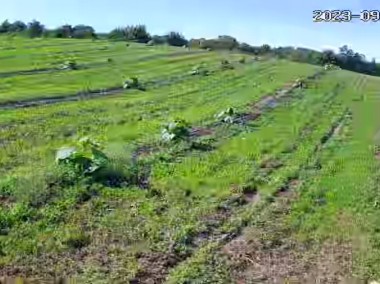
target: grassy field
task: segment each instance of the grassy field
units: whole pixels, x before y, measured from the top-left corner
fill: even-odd
[[[48,279],[71,277],[82,283],[273,283],[278,279],[294,278],[301,283],[318,277],[323,283],[337,283],[343,279],[370,280],[380,279],[380,247],[379,242],[378,151],[380,123],[376,90],[380,84],[379,79],[341,70],[325,71],[320,67],[273,59],[255,61],[247,55],[245,62],[239,62],[242,55],[225,52],[204,52],[171,47],[158,47],[102,41],[70,40],[29,40],[0,38],[0,276]],[[66,164],[56,162],[56,152],[60,147],[75,145],[82,136],[97,140],[100,145],[86,145],[105,155],[101,161],[87,151],[81,159],[65,160]],[[186,121],[178,140],[163,141],[161,132],[165,125],[180,118]],[[137,75],[145,90],[123,89],[123,81]],[[58,67],[67,60],[75,60],[79,70],[63,70]],[[190,74],[193,68],[201,64],[211,73],[207,76]],[[224,122],[214,115],[232,107]],[[84,158],[98,167],[91,171],[82,164]],[[222,68],[221,60],[229,60],[228,68]]]

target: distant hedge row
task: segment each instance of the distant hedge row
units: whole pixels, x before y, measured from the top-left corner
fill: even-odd
[[[331,50],[326,50],[322,52],[304,48],[282,47],[272,48],[267,44],[259,46],[252,46],[246,43],[239,43],[236,38],[227,35],[223,35],[213,39],[194,39],[188,40],[181,34],[177,32],[170,32],[165,35],[151,35],[147,30],[145,25],[131,25],[129,26],[116,28],[102,36],[114,41],[133,41],[152,45],[167,44],[173,46],[185,46],[189,48],[195,48],[211,50],[236,50],[253,55],[268,54],[279,58],[319,65],[332,64],[339,66],[340,68],[367,74],[376,75],[380,75],[380,65],[376,63],[374,59],[370,62],[366,60],[365,56],[354,51],[346,46],[341,47],[338,54]],[[38,21],[34,20],[27,24],[21,21],[10,22],[6,19],[0,26],[0,34],[18,34],[30,37],[73,38],[81,39],[90,38],[94,39],[98,38],[94,28],[87,25],[64,25],[54,29],[46,29],[45,26]]]

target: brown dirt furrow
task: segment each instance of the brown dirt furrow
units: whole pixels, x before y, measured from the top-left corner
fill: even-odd
[[[312,242],[304,243],[295,238],[291,227],[287,225],[286,221],[291,209],[291,205],[298,197],[297,189],[302,186],[302,181],[296,178],[292,178],[282,187],[275,194],[276,199],[262,212],[258,216],[256,225],[245,229],[243,233],[223,246],[222,252],[228,256],[233,278],[236,283],[364,283],[352,276],[353,259],[352,255],[353,247],[351,243],[334,240],[328,240],[323,243]],[[318,149],[319,152],[327,142],[339,135],[344,123],[340,120],[327,133],[328,138],[324,140]]]
[[[355,280],[351,277],[352,273],[352,248],[349,243],[335,242],[330,242],[326,243],[321,246],[315,245],[308,246],[298,241],[292,237],[290,228],[286,226],[284,220],[290,209],[291,199],[296,196],[289,194],[287,195],[278,197],[276,203],[263,214],[258,223],[262,225],[246,229],[244,233],[237,238],[226,244],[222,249],[223,253],[229,257],[229,262],[235,283],[362,283],[360,282],[343,282],[341,281]]]
[[[192,237],[192,246],[194,251],[206,243],[211,242],[226,243],[235,239],[239,236],[235,233],[224,233],[218,230],[233,214],[237,208],[248,204],[250,205],[258,203],[261,199],[257,189],[247,188],[239,188],[239,185],[232,185],[231,192],[240,192],[240,194],[235,194],[230,198],[214,212],[206,216],[202,219],[202,223],[206,225],[206,230],[201,231],[196,235]],[[157,276],[153,279],[157,282],[150,282],[146,279],[145,275],[153,275],[156,273],[157,265],[162,268],[167,266],[151,264],[153,265],[142,265],[137,275],[143,275],[145,276],[142,278],[136,277],[135,281],[141,281],[136,283],[163,283],[163,281],[157,279]],[[284,194],[278,194],[280,195],[290,196],[293,187],[299,184],[299,181],[293,179],[288,181],[287,185],[284,188]],[[257,105],[263,110],[267,107],[267,103],[269,102],[273,103],[273,99],[267,97],[262,100],[260,100],[252,105],[254,109],[258,109]],[[282,98],[288,95],[291,91],[282,92],[279,90],[277,92],[278,96],[273,96],[277,101],[277,97]],[[159,279],[165,279],[169,272],[168,266],[166,270],[160,269],[161,274]],[[172,267],[176,266],[181,262],[191,256],[189,255],[182,258],[177,258],[177,262]],[[300,86],[293,84],[291,88],[295,89]],[[258,117],[257,113],[251,113],[250,115]],[[311,79],[318,78],[314,74]]]

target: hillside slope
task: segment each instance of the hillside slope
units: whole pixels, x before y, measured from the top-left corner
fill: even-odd
[[[68,40],[19,41],[14,49],[1,51],[0,86],[0,275],[47,279],[73,277],[84,283],[225,283],[274,283],[276,279],[294,278],[303,283],[309,279],[319,278],[323,283],[336,283],[343,279],[379,280],[378,216],[378,150],[380,122],[377,112],[380,105],[376,92],[380,79],[339,70],[326,71],[319,67],[271,59],[257,61],[237,54],[187,51],[181,48],[155,47],[133,44]],[[56,150],[64,146],[77,147],[78,154],[56,163]],[[136,75],[145,90],[123,87],[123,82]],[[68,61],[75,62],[76,68],[58,69]],[[176,121],[175,129],[164,126]],[[89,137],[80,146],[78,140]]]

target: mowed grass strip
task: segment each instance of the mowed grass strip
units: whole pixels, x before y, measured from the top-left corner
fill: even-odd
[[[174,169],[162,169],[157,176],[156,182],[166,184],[165,189],[174,188],[187,188],[189,185],[192,190],[203,192],[202,187],[199,183],[200,181],[207,187],[215,188],[217,192],[229,191],[231,184],[241,184],[239,176],[244,180],[248,176],[257,174],[253,170],[257,162],[259,165],[264,157],[260,156],[265,153],[264,149],[271,152],[280,151],[287,143],[287,138],[292,137],[291,141],[297,137],[302,127],[307,121],[308,114],[305,110],[312,105],[312,109],[318,106],[317,102],[324,96],[334,88],[335,81],[328,78],[322,80],[318,89],[306,90],[302,101],[296,101],[293,111],[288,111],[283,108],[277,109],[264,120],[264,126],[251,133],[242,134],[222,145],[219,150],[206,157],[192,157],[187,159],[178,165],[174,165]],[[208,177],[217,184],[204,184]],[[279,119],[274,124],[272,116],[274,116]],[[233,169],[240,175],[230,174]],[[230,161],[237,161],[237,165]],[[219,178],[213,178],[219,174]],[[199,182],[196,179],[199,174]],[[162,177],[166,182],[161,181]],[[242,91],[241,96],[245,96]],[[185,179],[188,175],[189,180]]]
[[[141,76],[143,80],[149,80],[154,78],[171,75],[177,73],[188,72],[191,67],[183,63],[191,60],[192,64],[203,61],[210,61],[214,55],[206,54],[195,54],[184,57],[178,62],[168,65],[172,59],[167,58],[141,62],[130,65],[126,64],[118,64],[91,69],[77,70],[74,72],[62,72],[29,76],[22,76],[0,79],[1,86],[0,89],[1,94],[0,98],[0,102],[5,102],[36,98],[42,98],[66,95],[74,95],[81,92],[87,92],[91,90],[105,89],[111,87],[122,86],[124,80],[131,76]]]
[[[246,226],[251,224],[260,225],[260,223],[254,223],[260,217],[260,213],[267,206],[266,203],[276,201],[271,198],[264,198],[264,196],[270,196],[276,193],[280,188],[279,186],[285,185],[288,180],[296,179],[299,184],[303,183],[301,171],[308,165],[314,165],[317,157],[325,151],[331,154],[331,149],[319,148],[319,152],[315,152],[316,147],[321,143],[321,138],[328,133],[334,119],[345,108],[332,108],[330,113],[326,113],[326,118],[319,124],[317,129],[305,136],[302,136],[301,143],[294,152],[290,153],[288,158],[283,162],[283,166],[279,169],[270,174],[269,178],[276,181],[281,180],[281,183],[267,183],[264,192],[260,191],[260,186],[258,186],[259,191],[262,192],[261,201],[255,206],[247,206],[237,210],[223,226],[216,232],[221,236],[230,233],[238,233]],[[231,269],[225,259],[220,253],[220,248],[224,243],[215,242],[211,239],[210,243],[207,243],[191,257],[177,267],[171,270],[167,283],[185,283],[190,280],[199,282],[208,281],[211,283],[219,281],[222,283],[230,283],[231,279]],[[348,90],[338,94],[342,97],[349,94]],[[321,118],[315,112],[313,118],[317,121]],[[292,143],[298,142],[298,139],[292,140],[284,138]],[[276,236],[268,236],[268,239],[275,240]],[[254,277],[254,270],[252,270],[252,277]],[[309,108],[313,111],[313,106]],[[329,146],[332,142],[329,140]],[[331,138],[336,140],[336,137]]]
[[[49,69],[55,69],[57,73],[62,64],[69,60],[74,60],[78,64],[78,68],[88,68],[95,64],[117,62],[130,63],[150,60],[155,58],[164,57],[186,56],[186,54],[201,53],[201,51],[188,51],[178,48],[176,49],[168,47],[155,47],[148,49],[135,46],[126,48],[125,43],[120,43],[114,44],[105,42],[96,46],[87,46],[87,49],[76,49],[72,50],[68,49],[64,49],[55,51],[50,49],[45,49],[43,53],[32,54],[24,53],[22,49],[17,55],[9,56],[4,56],[1,60],[2,63],[0,73],[0,77],[11,76],[16,76],[18,71],[35,71],[36,73],[40,70]]]
[[[348,104],[352,110],[353,124],[346,132],[351,138],[343,147],[339,147],[337,152],[334,156],[328,155],[323,156],[321,160],[326,166],[321,172],[313,173],[306,184],[299,200],[294,204],[290,218],[292,226],[300,239],[322,243],[332,241],[349,243],[353,257],[352,269],[355,276],[359,279],[372,279],[376,280],[380,278],[378,234],[380,224],[378,220],[379,209],[378,202],[379,161],[376,155],[379,142],[375,137],[380,128],[378,108],[380,103],[375,101],[355,100],[371,92],[380,82],[375,78],[361,76],[361,84],[352,90],[351,99]],[[335,230],[331,231],[332,226]]]
[[[36,161],[50,157],[54,153],[49,149],[54,149],[65,143],[69,142],[76,135],[96,133],[103,133],[108,139],[111,144],[125,143],[137,139],[142,141],[155,139],[163,124],[178,116],[183,117],[191,123],[203,123],[228,106],[241,107],[247,103],[257,100],[268,92],[272,92],[297,76],[287,71],[286,65],[275,66],[265,63],[262,67],[252,67],[251,71],[247,70],[246,76],[241,76],[241,73],[223,73],[215,78],[209,77],[189,82],[186,87],[181,85],[165,88],[152,94],[141,94],[143,99],[139,98],[140,94],[133,97],[139,102],[137,108],[133,103],[133,99],[123,98],[87,102],[82,106],[74,103],[66,104],[65,111],[60,111],[60,107],[40,107],[33,112],[29,110],[25,111],[20,110],[4,112],[3,128],[1,137],[4,145],[2,159],[3,169],[7,171],[14,165],[20,164],[27,167],[27,160]],[[278,74],[279,80],[272,82],[268,80],[266,73],[269,69]],[[254,88],[249,84],[252,80],[263,81],[261,88]],[[301,67],[300,73],[310,74],[313,70]],[[8,119],[13,120],[16,118],[12,125],[7,124]],[[35,147],[43,144],[43,148]],[[51,116],[46,114],[52,112]],[[17,119],[22,117],[22,121]]]
[[[373,200],[375,194],[374,190],[374,170],[378,168],[373,153],[373,147],[367,147],[372,144],[370,136],[378,129],[378,123],[367,123],[370,121],[374,122],[376,106],[367,104],[351,104],[351,100],[363,93],[365,84],[357,85],[356,78],[343,74],[347,82],[351,82],[353,88],[349,85],[339,97],[339,104],[328,110],[330,114],[325,117],[325,113],[314,133],[330,131],[322,125],[332,125],[345,111],[348,106],[352,111],[353,122],[349,120],[342,120],[343,124],[337,126],[328,143],[314,154],[315,148],[311,140],[306,140],[304,145],[297,152],[290,155],[287,162],[301,165],[302,172],[297,176],[301,189],[300,198],[289,211],[292,222],[288,228],[293,230],[293,234],[298,232],[303,240],[308,240],[308,244],[316,240],[322,241],[329,237],[331,241],[343,240],[356,242],[357,235],[363,233],[355,224],[362,224],[361,228],[366,227],[369,235],[375,238],[376,222],[368,216],[377,216],[376,210],[368,200]],[[168,283],[184,283],[188,280],[197,281],[221,281],[225,283],[231,283],[233,269],[219,252],[220,245],[211,243],[203,248],[193,257],[172,271]],[[371,252],[372,246],[356,248],[355,273],[362,279],[378,279],[376,253]],[[249,214],[241,212],[231,224],[225,227],[240,226],[246,222],[265,227],[265,223],[255,223],[256,219],[260,220],[260,209]],[[254,279],[257,267],[251,267],[248,261],[246,277]],[[281,225],[289,226],[288,220],[281,219],[273,220],[269,219],[269,222],[285,222]],[[315,137],[314,142],[319,143],[320,136],[312,134],[310,138]],[[276,241],[276,236],[268,236],[269,240]],[[275,172],[274,178],[281,174],[281,170]],[[358,213],[360,221],[353,220]],[[284,275],[285,271],[278,271],[278,275]],[[248,259],[251,252],[246,250]],[[337,229],[331,232],[331,226]],[[362,126],[366,120],[366,127]],[[245,261],[243,255],[240,260]],[[278,188],[278,183],[273,189]],[[258,265],[262,264],[259,259]]]

